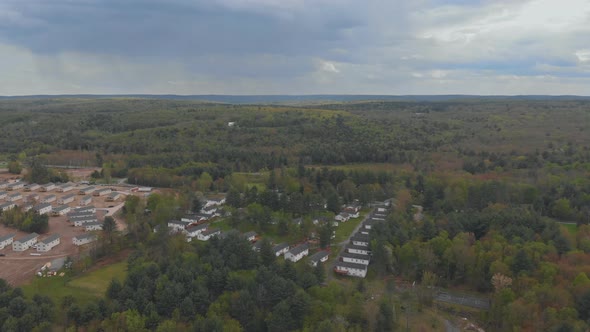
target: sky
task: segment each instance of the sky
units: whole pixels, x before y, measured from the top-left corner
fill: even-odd
[[[67,94],[383,94],[391,95],[436,94],[518,95],[526,94],[570,95],[590,95],[590,0],[219,0],[0,0],[0,95]]]

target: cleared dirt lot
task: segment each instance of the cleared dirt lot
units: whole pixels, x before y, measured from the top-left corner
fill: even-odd
[[[19,285],[27,282],[34,277],[35,272],[42,266],[53,259],[66,256],[75,256],[79,254],[79,250],[84,250],[84,248],[79,248],[72,243],[72,237],[85,233],[82,227],[73,227],[70,223],[66,221],[66,216],[50,216],[49,221],[49,231],[45,234],[41,234],[39,241],[53,234],[61,234],[60,244],[48,252],[40,253],[41,256],[31,256],[30,253],[37,253],[36,249],[32,248],[23,252],[18,252],[12,251],[12,245],[0,250],[0,252],[6,256],[0,258],[0,278],[7,280],[11,285]],[[112,215],[122,208],[125,197],[130,194],[139,195],[143,195],[140,193],[134,193],[130,192],[129,187],[119,186],[107,186],[124,195],[115,202],[110,202],[106,201],[106,196],[99,197],[93,196],[93,202],[90,204],[97,208],[97,213],[99,220],[103,219],[105,214]],[[50,192],[41,192],[37,190],[33,192],[26,192],[22,189],[8,192],[20,192],[24,198],[15,203],[20,206],[25,205],[25,200],[27,196],[34,193],[39,195],[41,199],[49,195],[56,195],[56,201],[49,203],[55,206],[61,205],[56,202],[61,197],[73,193],[78,193],[79,189],[87,187],[89,185],[77,185],[74,190],[64,193],[60,193],[53,190]],[[0,236],[17,233],[15,240],[28,234],[14,229],[8,228],[0,224]],[[67,205],[73,208],[79,206],[78,202],[83,195],[76,195],[75,200]],[[118,229],[123,230],[126,226],[120,218],[116,218]],[[5,199],[0,199],[0,203],[4,203]]]

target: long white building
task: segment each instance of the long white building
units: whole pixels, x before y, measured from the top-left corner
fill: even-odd
[[[38,252],[45,252],[49,251],[55,247],[56,246],[60,244],[60,235],[58,234],[54,234],[38,242],[35,246]]]

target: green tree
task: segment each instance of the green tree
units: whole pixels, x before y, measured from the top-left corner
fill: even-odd
[[[8,171],[12,174],[21,174],[23,168],[21,164],[17,161],[12,161],[8,163]]]

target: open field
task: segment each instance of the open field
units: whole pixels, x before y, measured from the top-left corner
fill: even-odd
[[[365,217],[368,212],[368,209],[364,209],[366,210],[361,211],[359,217],[354,219],[350,219],[350,220],[344,223],[339,223],[339,226],[335,227],[335,239],[332,240],[333,243],[339,243],[345,240],[350,237],[355,228],[363,221]]]
[[[123,261],[94,270],[83,275],[69,280],[67,277],[51,277],[43,278],[37,277],[28,285],[22,287],[26,295],[30,297],[35,294],[45,295],[51,298],[55,303],[59,303],[63,297],[70,295],[77,299],[80,302],[85,303],[103,296],[110,283],[113,278],[123,281],[127,273],[127,262]]]
[[[570,234],[575,235],[576,235],[578,231],[577,226],[576,224],[570,223],[559,223],[561,228],[564,229],[566,229]]]

